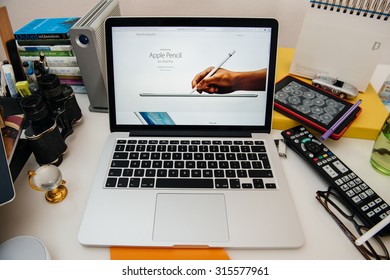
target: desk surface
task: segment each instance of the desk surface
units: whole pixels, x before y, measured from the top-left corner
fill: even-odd
[[[12,237],[23,235],[31,235],[40,239],[47,247],[52,259],[110,259],[110,248],[85,247],[78,242],[77,237],[79,228],[103,145],[109,132],[108,114],[98,113],[93,113],[88,110],[89,101],[86,95],[76,95],[77,99],[83,113],[83,120],[75,129],[75,133],[67,139],[68,150],[60,167],[69,192],[67,198],[59,204],[53,205],[46,202],[44,198],[44,193],[35,191],[29,187],[27,174],[28,170],[35,170],[39,167],[32,156],[25,166],[15,183],[16,197],[14,201],[0,208],[1,229],[0,234],[0,243]],[[361,255],[348,240],[315,198],[315,192],[319,189],[325,190],[327,186],[293,151],[287,150],[288,158],[282,161],[305,235],[305,243],[301,248],[292,250],[236,250],[230,249],[226,251],[232,259],[362,259]],[[390,177],[380,175],[370,166],[369,159],[372,147],[374,141],[351,138],[343,138],[338,141],[327,140],[327,146],[337,155],[386,201],[390,202]],[[280,131],[274,129],[272,133],[275,138],[280,138]],[[386,237],[385,242],[390,249],[390,237]]]

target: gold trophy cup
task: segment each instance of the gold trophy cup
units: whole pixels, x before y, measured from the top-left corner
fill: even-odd
[[[35,171],[28,171],[29,179],[29,183],[31,187],[35,190],[40,191],[45,191],[45,197],[48,202],[53,203],[58,203],[62,201],[66,197],[67,193],[67,189],[65,186],[66,181],[62,180],[62,176],[61,172],[57,166],[53,165],[43,165]]]

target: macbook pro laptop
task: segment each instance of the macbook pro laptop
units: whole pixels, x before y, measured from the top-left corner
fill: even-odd
[[[79,231],[79,242],[85,245],[102,246],[185,246],[240,248],[295,248],[303,245],[304,239],[300,223],[273,139],[270,135],[272,118],[278,24],[274,19],[192,18],[137,18],[120,17],[107,19],[105,24],[110,126],[111,131],[104,148]],[[209,95],[211,98],[189,98],[177,95],[190,93],[196,95]],[[156,96],[142,96],[142,93],[156,93]],[[233,56],[225,59],[231,50],[235,51]],[[205,77],[213,69],[213,75]]]

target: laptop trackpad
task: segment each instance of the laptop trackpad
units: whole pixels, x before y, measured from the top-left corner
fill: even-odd
[[[156,208],[154,225],[153,240],[163,242],[172,242],[176,245],[181,245],[197,243],[204,243],[206,246],[208,242],[225,242],[229,240],[228,225],[227,220],[225,198],[223,194],[158,194],[156,201]]]

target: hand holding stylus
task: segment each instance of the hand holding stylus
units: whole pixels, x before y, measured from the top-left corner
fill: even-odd
[[[207,75],[203,77],[199,80],[196,83],[191,92],[192,93],[196,91],[197,91],[197,85],[204,79],[208,78],[215,74],[222,66],[235,52],[235,50],[232,50],[218,65],[213,68],[209,68],[207,69],[208,71]],[[193,85],[195,80],[195,78],[193,81]],[[203,71],[201,74],[204,73]],[[199,76],[199,75],[200,74],[196,75]]]

